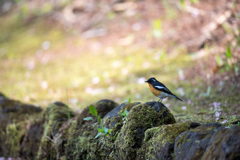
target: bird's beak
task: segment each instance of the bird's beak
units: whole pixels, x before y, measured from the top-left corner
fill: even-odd
[[[148,81],[144,81],[147,82],[148,84]]]

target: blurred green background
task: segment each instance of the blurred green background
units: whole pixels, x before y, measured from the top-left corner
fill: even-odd
[[[78,111],[88,105],[101,99],[111,99],[119,103],[126,101],[136,101],[145,102],[159,99],[152,95],[144,81],[153,76],[163,83],[175,94],[185,101],[179,102],[174,99],[167,99],[163,101],[166,106],[176,114],[183,114],[188,116],[206,114],[216,118],[216,113],[221,112],[222,116],[239,114],[239,104],[238,100],[239,94],[239,47],[240,41],[239,2],[232,0],[221,0],[217,1],[209,0],[170,0],[152,1],[102,0],[98,1],[88,0],[37,0],[33,1],[27,0],[2,0],[0,4],[0,91],[12,98],[44,107],[55,101],[61,101]]]

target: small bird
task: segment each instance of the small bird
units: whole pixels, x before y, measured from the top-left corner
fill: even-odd
[[[173,94],[165,85],[158,81],[154,78],[150,78],[146,81],[144,81],[148,83],[151,91],[156,97],[160,98],[158,102],[161,100],[161,103],[163,99],[167,97],[172,97],[177,99],[181,101],[182,101],[182,100]]]

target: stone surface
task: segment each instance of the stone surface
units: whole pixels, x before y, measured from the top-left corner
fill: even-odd
[[[201,159],[205,151],[209,144],[209,142],[211,138],[218,130],[222,128],[220,123],[211,123],[209,124],[203,125],[185,132],[181,133],[175,140],[174,152],[175,158],[177,160],[188,160]]]
[[[215,133],[212,137],[209,143],[209,145],[204,154],[202,159],[207,160],[239,160],[240,158],[240,126],[233,126],[235,127],[227,128],[222,128]]]
[[[30,133],[32,128],[30,127],[35,119],[36,119],[41,116],[42,109],[33,105],[29,104],[22,103],[22,102],[10,99],[4,96],[4,94],[0,93],[0,157],[9,157],[7,156],[17,157],[22,156],[27,152],[32,155],[31,149],[33,149],[30,145],[26,145],[25,141],[28,141],[28,136],[27,138],[28,132]],[[36,143],[34,144],[34,140],[32,141],[30,140],[33,145],[37,146],[36,145]]]
[[[134,106],[138,104],[140,104],[140,102],[136,102],[132,103],[124,102],[126,103],[123,103],[112,110],[105,115],[104,118],[110,117],[111,119],[114,115],[116,117],[120,116],[119,113],[122,109],[123,107],[128,108],[132,108]],[[127,110],[129,111],[130,109]],[[129,106],[131,107],[128,107]]]
[[[123,112],[124,112],[124,110],[130,111],[131,108],[141,103],[139,102],[136,102],[132,103],[123,103],[112,110],[104,116],[103,123],[104,126],[111,129],[112,128],[117,124],[120,126],[116,127],[120,129],[123,123],[122,119],[123,117],[118,113]]]

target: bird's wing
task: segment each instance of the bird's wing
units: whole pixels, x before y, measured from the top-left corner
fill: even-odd
[[[160,83],[156,83],[158,84],[153,85],[154,88],[160,91],[173,95],[169,89],[162,84]]]

